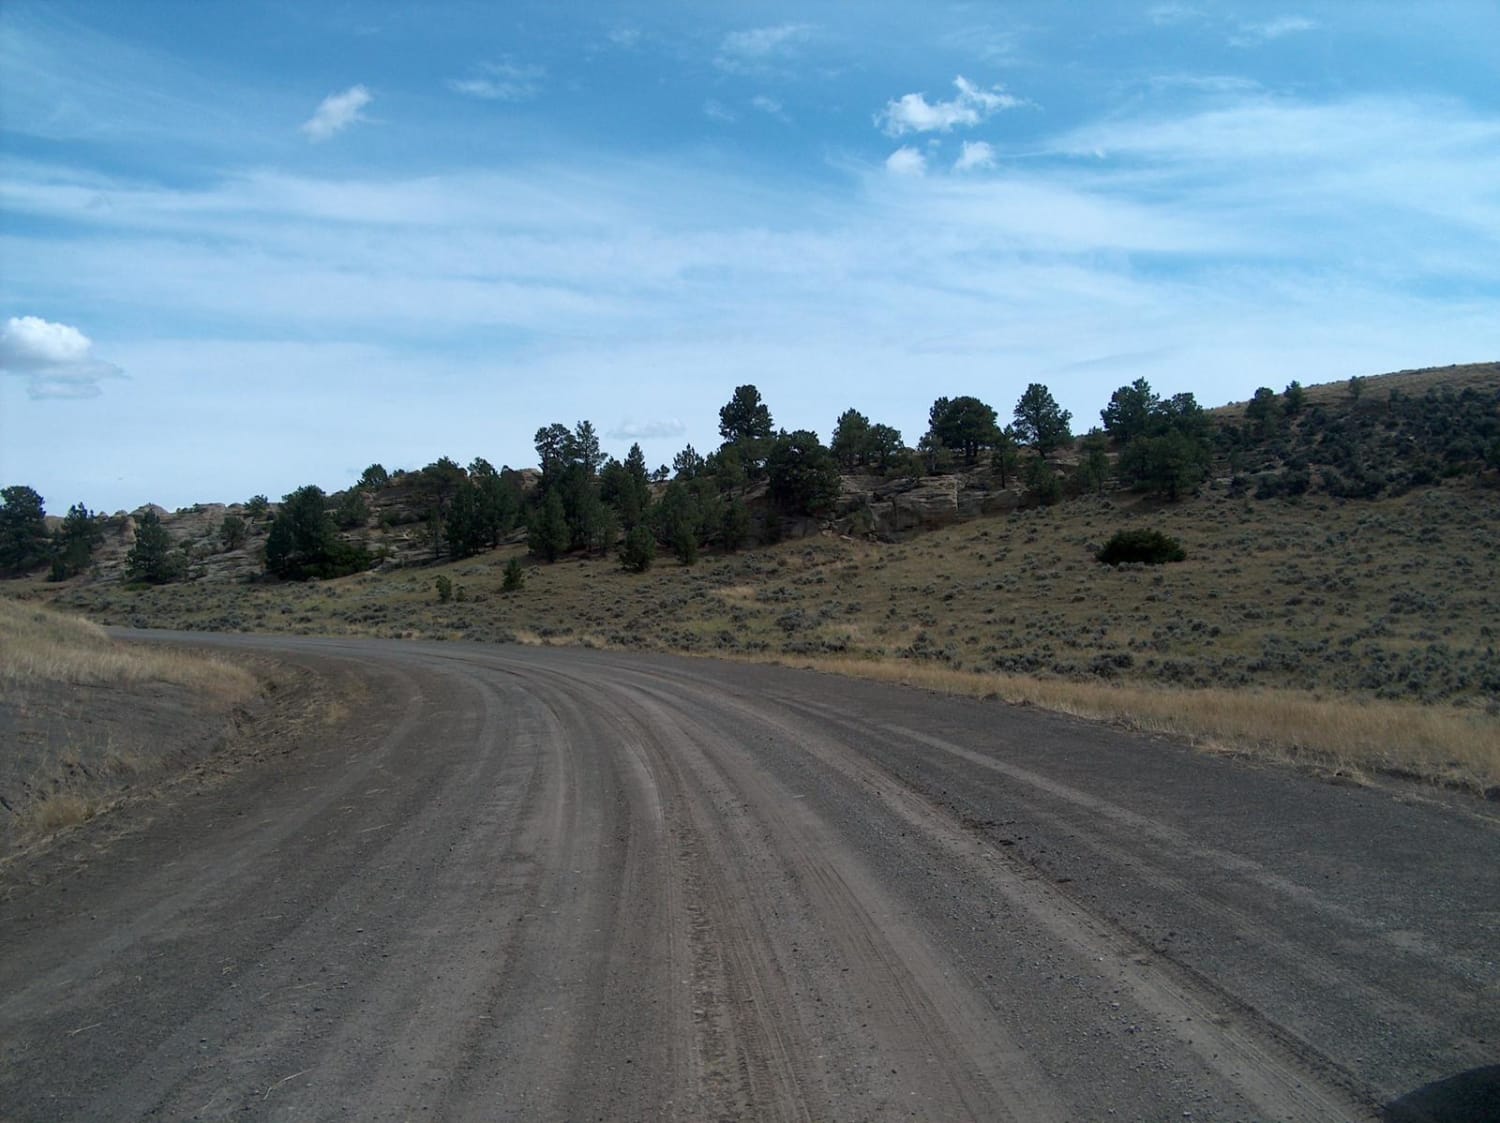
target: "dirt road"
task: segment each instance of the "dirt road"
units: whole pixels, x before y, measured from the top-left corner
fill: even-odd
[[[641,1119],[1326,1120],[1378,1118],[1383,1107],[1444,1110],[1493,1094],[1500,1051],[1500,833],[1493,820],[1386,791],[1333,786],[1054,716],[780,669],[578,651],[240,637],[199,637],[193,641],[279,654],[327,676],[364,683],[355,712],[224,785],[171,797],[130,837],[96,849],[87,830],[68,842],[79,870],[0,902],[0,1117],[19,1119]]]

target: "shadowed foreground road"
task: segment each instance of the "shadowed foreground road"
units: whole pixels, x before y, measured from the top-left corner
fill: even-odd
[[[270,654],[366,686],[354,717],[218,787],[168,799],[145,825],[65,876],[0,902],[0,1117],[20,1119],[639,1119],[1326,1120],[1377,1118],[1388,1103],[1440,1118],[1443,1086],[1487,1095],[1500,1053],[1500,834],[1492,823],[1436,805],[1194,754],[1179,746],[1043,714],[787,670],[579,651],[229,636],[191,641]]]

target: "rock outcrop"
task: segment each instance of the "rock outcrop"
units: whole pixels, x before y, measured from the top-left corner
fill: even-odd
[[[1018,503],[1017,492],[992,486],[990,479],[978,475],[953,474],[911,479],[888,480],[882,477],[844,476],[836,528],[846,533],[892,539],[934,529],[990,513],[1014,509]]]

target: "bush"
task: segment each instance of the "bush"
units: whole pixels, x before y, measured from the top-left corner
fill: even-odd
[[[224,550],[229,551],[239,549],[245,544],[248,528],[243,518],[234,514],[225,514],[219,529],[219,536]]]
[[[365,527],[369,517],[369,507],[363,492],[356,488],[351,488],[343,494],[335,508],[334,515],[335,525],[342,530],[351,530]]]
[[[452,600],[454,589],[451,579],[446,575],[438,575],[435,579],[435,587],[439,603],[447,603]]]
[[[1156,530],[1132,530],[1116,532],[1095,555],[1102,564],[1117,565],[1124,563],[1157,564],[1184,561],[1187,554],[1177,540]]]
[[[503,572],[502,591],[509,593],[519,591],[524,587],[525,574],[519,558],[513,557],[507,562]]]
[[[637,524],[627,535],[619,554],[622,566],[626,571],[643,572],[648,570],[655,558],[656,544],[654,536],[644,524]]]

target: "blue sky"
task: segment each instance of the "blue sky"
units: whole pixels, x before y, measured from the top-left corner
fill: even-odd
[[[320,3],[3,0],[0,24],[0,483],[30,483],[58,514],[76,500],[102,510],[279,495],[307,482],[341,489],[371,461],[414,469],[442,455],[527,466],[538,426],[590,418],[616,456],[639,439],[652,465],[717,446],[717,411],[739,383],[756,383],[779,425],[829,434],[849,405],[917,440],[934,397],[974,393],[1008,415],[1028,382],[1044,381],[1085,430],[1116,387],[1143,376],[1161,393],[1193,391],[1206,406],[1246,398],[1257,388],[1500,356],[1500,4],[1475,2],[790,4]]]

